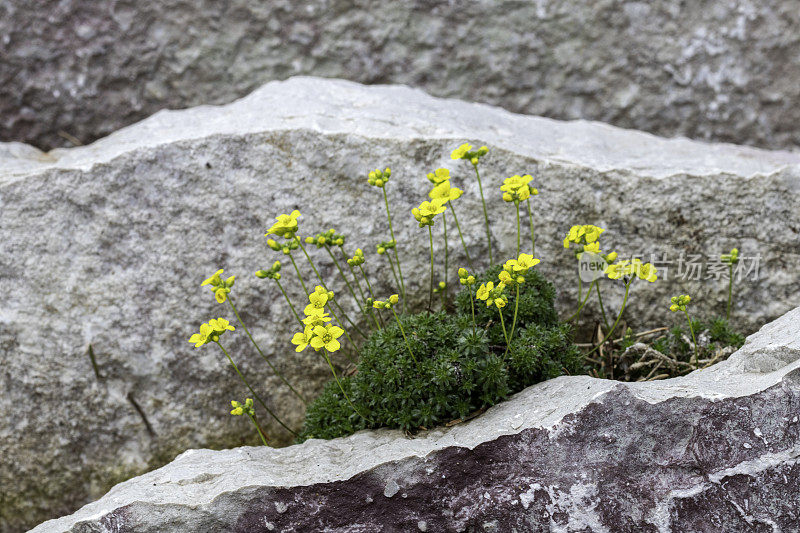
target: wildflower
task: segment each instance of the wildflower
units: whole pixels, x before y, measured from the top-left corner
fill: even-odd
[[[323,314],[325,306],[328,301],[328,297],[327,292],[314,292],[309,295],[309,304],[305,308],[304,312],[307,316]]]
[[[564,248],[569,248],[571,243],[582,244],[592,244],[597,240],[604,229],[591,225],[576,225],[571,227],[563,242]]]
[[[251,398],[247,398],[244,405],[237,401],[230,401],[233,408],[230,413],[235,416],[240,416],[246,414],[250,416],[254,416],[255,412],[253,406],[253,401]]]
[[[280,269],[281,271],[281,265],[280,261],[275,261],[272,266],[269,270],[260,270],[256,271],[255,276],[261,279],[270,278],[268,279],[280,280],[281,278]]]
[[[487,146],[481,146],[477,151],[472,151],[472,147],[469,143],[464,143],[451,152],[451,159],[455,160],[464,159],[470,161],[473,165],[477,165],[479,158],[487,154],[489,150]]]
[[[210,277],[205,280],[200,284],[203,286],[210,284],[214,287],[222,283],[221,276],[224,270],[220,269]]]
[[[322,349],[323,348],[330,352],[333,352],[339,350],[341,346],[337,339],[344,333],[343,329],[336,326],[328,325],[317,325],[312,329],[313,335],[310,341],[311,346],[316,350]]]
[[[387,168],[382,171],[379,168],[368,173],[368,181],[369,185],[375,186],[381,188],[385,186],[389,179],[391,175],[391,168]]]
[[[214,329],[207,323],[203,323],[199,329],[199,333],[195,333],[190,337],[189,342],[194,344],[198,348],[211,341],[214,333]]]
[[[447,201],[440,198],[430,201],[432,202],[423,201],[418,208],[412,209],[412,213],[418,222],[420,227],[429,226],[433,225],[435,216],[442,213],[447,209],[443,206]]]
[[[493,282],[490,281],[480,286],[476,293],[476,297],[486,303],[487,307],[494,305],[499,308],[501,308],[505,306],[507,302],[507,298],[503,292],[507,284],[500,282],[495,286]]]
[[[235,276],[231,276],[224,280],[220,277],[224,269],[220,269],[211,276],[202,282],[200,286],[210,285],[212,290],[214,291],[215,297],[218,303],[225,303],[227,296],[231,291],[231,287],[235,284]]]
[[[300,352],[304,350],[309,344],[313,336],[312,331],[312,326],[306,326],[303,332],[296,332],[290,342],[296,345],[295,352]]]
[[[317,325],[323,324],[332,320],[330,316],[326,313],[322,313],[318,314],[314,314],[308,315],[302,320],[303,325],[313,327]]]
[[[434,172],[426,174],[429,181],[435,185],[437,185],[450,179],[450,174],[449,169],[445,168],[438,168]]]
[[[319,249],[326,245],[331,246],[340,246],[344,245],[345,240],[344,236],[336,233],[334,229],[330,228],[327,232],[319,233],[312,237],[307,237],[305,240],[306,243],[316,245]]]
[[[440,281],[434,289],[433,292],[436,294],[438,294],[446,290],[446,284],[444,281]]]
[[[399,302],[399,294],[394,294],[389,297],[387,301],[374,300],[373,307],[376,309],[390,309]]]
[[[732,265],[738,263],[739,259],[739,252],[737,248],[732,248],[729,254],[724,254],[720,256],[721,262],[726,263]]]
[[[208,324],[213,329],[214,333],[219,334],[223,333],[226,331],[234,331],[235,329],[225,318],[219,318],[210,320]]]
[[[636,267],[636,273],[639,278],[645,280],[649,282],[655,282],[657,279],[656,271],[657,271],[656,267],[650,263],[642,263],[639,259],[634,260],[634,264]]]
[[[359,266],[365,262],[365,257],[363,252],[360,248],[356,250],[354,256],[351,258],[347,259],[347,263],[351,266]]]
[[[691,301],[691,297],[688,295],[679,295],[671,298],[671,302],[670,311],[675,312],[682,311],[686,311],[687,304]]]
[[[538,190],[534,188],[530,188],[528,184],[532,179],[532,175],[525,175],[523,176],[516,175],[505,179],[503,184],[500,188],[503,193],[503,200],[507,202],[513,202],[518,203],[521,201],[527,200],[532,195],[538,195]]]
[[[447,202],[460,198],[464,191],[455,187],[451,187],[449,181],[443,181],[434,187],[429,193],[429,197],[433,200],[441,199]]]
[[[465,268],[459,268],[458,272],[460,284],[470,286],[476,283],[476,280],[474,276],[469,274]]]
[[[610,279],[618,279],[622,277],[627,277],[636,273],[636,266],[628,260],[621,260],[616,263],[609,264],[604,271]]]
[[[388,249],[393,249],[396,247],[396,243],[393,239],[388,241],[384,241],[380,243],[376,246],[376,250],[379,255],[383,255]]]
[[[288,239],[293,238],[298,230],[298,224],[297,220],[301,215],[298,210],[293,210],[290,215],[282,214],[276,217],[276,222],[269,229],[265,235],[266,236],[273,234]]]

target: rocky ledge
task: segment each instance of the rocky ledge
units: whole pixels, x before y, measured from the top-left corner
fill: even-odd
[[[37,533],[108,531],[280,532],[467,531],[607,531],[666,532],[797,531],[800,516],[800,312],[799,307],[757,332],[727,361],[685,377],[656,382],[626,384],[580,376],[563,377],[531,387],[469,422],[408,438],[395,430],[367,431],[333,441],[312,441],[282,449],[244,447],[225,451],[189,450],[165,467],[115,486],[106,496],[67,517],[47,522],[32,530]]]
[[[606,228],[604,247],[658,262],[660,281],[634,287],[626,316],[634,327],[670,323],[669,296],[689,292],[700,317],[723,313],[728,287],[715,261],[720,253],[737,245],[742,251],[733,316],[738,327],[752,331],[795,307],[800,288],[800,154],[656,137],[597,123],[555,121],[462,101],[438,99],[403,86],[366,86],[339,80],[297,78],[268,84],[235,104],[160,113],[88,146],[43,153],[22,144],[0,144],[0,286],[7,287],[0,314],[0,486],[15,486],[15,491],[0,491],[0,531],[19,531],[49,518],[66,514],[101,496],[116,483],[163,465],[190,448],[228,448],[257,442],[245,421],[228,416],[228,402],[245,393],[221,353],[194,349],[186,340],[199,323],[220,315],[233,319],[198,283],[220,267],[237,276],[234,298],[263,350],[309,399],[314,397],[331,375],[315,353],[295,354],[290,343],[293,319],[277,288],[251,274],[277,259],[265,246],[263,233],[277,214],[300,208],[302,235],[333,227],[347,235],[349,253],[361,246],[367,255],[366,267],[379,294],[397,292],[374,246],[389,237],[380,193],[366,184],[366,171],[381,165],[393,168],[389,195],[409,296],[418,304],[427,294],[429,260],[425,235],[409,213],[430,190],[425,174],[442,165],[452,169],[453,184],[466,190],[456,208],[472,258],[488,258],[478,186],[468,164],[450,160],[451,149],[465,141],[492,147],[481,168],[497,256],[505,259],[516,251],[514,209],[500,200],[499,185],[511,174],[533,173],[540,193],[533,201],[540,271],[559,285],[559,309],[575,309],[575,259],[560,243],[571,224],[592,223]],[[269,370],[241,334],[231,336],[236,360],[284,419],[295,428],[302,423],[304,407]],[[315,256],[336,294],[347,295],[328,256]],[[621,286],[609,284],[605,303],[617,310],[624,294]],[[466,264],[461,247],[451,238],[451,266]],[[273,423],[266,428],[277,444],[287,444],[289,435]],[[297,282],[286,279],[286,289],[295,303],[305,298]]]

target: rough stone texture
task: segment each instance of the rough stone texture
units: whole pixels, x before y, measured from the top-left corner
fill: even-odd
[[[233,0],[229,1],[119,0],[103,2],[6,0],[0,4],[0,139],[31,142],[43,148],[68,145],[60,130],[86,143],[162,109],[234,101],[264,83],[300,74],[344,78],[365,83],[402,83],[420,87],[436,95],[462,98],[502,106],[512,111],[568,119],[593,119],[670,136],[678,135],[774,148],[797,146],[800,111],[795,103],[800,95],[800,6],[796,0],[658,1],[503,0],[499,1],[425,0],[406,2],[328,0],[319,2]]]
[[[499,200],[499,179],[514,173],[533,172],[541,194],[534,200],[541,271],[561,285],[559,309],[574,309],[574,260],[560,243],[571,223],[596,223],[608,229],[602,241],[623,253],[712,253],[738,244],[744,255],[762,254],[760,280],[738,282],[735,316],[739,325],[751,330],[792,308],[799,290],[800,154],[659,138],[595,123],[558,121],[517,115],[483,105],[437,99],[404,87],[368,87],[341,81],[300,78],[267,85],[234,105],[161,113],[89,146],[42,154],[23,144],[0,145],[0,285],[7,288],[0,314],[0,485],[15,491],[0,491],[0,528],[11,531],[72,510],[104,493],[113,483],[165,463],[190,447],[228,447],[255,441],[246,421],[228,416],[227,402],[246,393],[213,345],[197,352],[185,339],[202,320],[232,314],[197,284],[218,267],[240,277],[233,294],[266,353],[311,397],[329,374],[311,351],[298,355],[290,348],[292,319],[276,288],[251,273],[275,260],[261,236],[276,214],[300,207],[303,235],[333,226],[350,236],[350,250],[363,246],[380,294],[395,292],[373,246],[388,236],[379,192],[366,184],[365,171],[386,164],[394,169],[389,193],[410,296],[417,303],[427,298],[428,254],[425,235],[408,212],[428,191],[424,173],[443,164],[453,169],[454,183],[467,191],[455,204],[474,258],[486,255],[477,185],[465,163],[450,161],[449,151],[466,139],[492,146],[482,170],[499,258],[515,247],[513,208]],[[628,315],[634,325],[653,325],[676,319],[666,310],[670,295],[690,291],[697,316],[721,311],[727,285],[723,279],[689,283],[671,275],[655,284],[635,283]],[[234,354],[278,411],[298,426],[303,407],[273,378],[239,333],[230,335]],[[316,254],[327,278],[347,305],[329,261]],[[607,305],[616,309],[622,296],[619,285],[605,284]],[[300,302],[300,289],[288,271],[284,280],[293,300]],[[451,266],[465,264],[460,249],[451,239]],[[267,428],[279,444],[289,440],[274,424]],[[87,350],[92,345],[101,377],[95,377]]]
[[[579,376],[558,378],[529,388],[470,422],[408,438],[396,431],[366,431],[334,441],[313,441],[280,450],[250,447],[224,451],[190,450],[163,468],[118,485],[104,497],[68,517],[44,523],[32,531],[39,533],[109,531],[363,532],[368,531],[518,531],[667,532],[798,531],[800,511],[800,307],[753,335],[741,350],[719,365],[684,377],[658,382],[625,384]]]

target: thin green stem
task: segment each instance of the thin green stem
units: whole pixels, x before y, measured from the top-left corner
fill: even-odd
[[[250,385],[228,353],[219,341],[213,341],[219,346],[240,378],[253,395],[253,396],[266,411],[283,427],[293,435],[297,437],[297,433],[292,430],[270,409]]]
[[[307,251],[301,239],[297,239],[301,249],[312,268],[321,286],[327,291],[329,290],[322,278],[318,270]],[[367,338],[366,334],[354,323],[336,300],[334,298],[333,303],[341,313],[344,319],[348,321],[355,331],[365,338]]]
[[[386,211],[390,229],[391,238],[395,245],[394,246],[395,261],[397,262],[397,268],[399,276],[400,284],[403,300],[403,311],[406,312],[406,291],[397,249],[398,249],[398,244],[393,231],[392,220],[389,207],[388,198],[385,187],[382,187]]]
[[[449,264],[448,263],[448,245],[447,232],[446,217],[446,213],[443,213],[443,228],[444,250],[445,257],[444,268],[444,277],[445,287],[442,293],[442,297],[443,305],[442,309],[444,309],[445,299],[447,289],[448,273]]]
[[[366,301],[366,297],[362,287],[359,281],[358,276],[352,266],[348,262],[348,266],[352,276],[355,281],[357,288],[362,299],[362,301]],[[365,313],[369,315],[375,322],[377,329],[381,329],[380,324],[375,316],[373,308],[370,306],[366,306]]]
[[[601,311],[604,324],[607,331],[609,329],[609,325],[603,303],[598,282],[595,286]]]
[[[532,244],[532,255],[536,256],[535,255],[535,244],[534,229],[531,204],[529,197],[527,200],[527,204],[530,228],[530,232]]]
[[[516,212],[517,234],[517,257],[519,257],[521,248],[521,237],[520,214],[520,210],[519,201],[515,201]]]
[[[396,284],[398,289],[402,294],[402,290],[400,286],[400,282],[395,269],[394,264],[390,256],[387,252],[386,256],[388,261],[389,261],[391,270]]]
[[[585,297],[580,303],[578,308],[575,313],[566,320],[566,322],[570,322],[575,319],[579,318],[581,311],[587,302],[591,294],[592,285],[595,285],[595,281],[592,281],[588,290]]]
[[[472,315],[473,331],[473,335],[477,334],[476,333],[476,323],[475,316],[474,301],[473,294],[471,289],[471,285],[468,285],[468,287],[470,295],[471,311]]]
[[[275,375],[279,377],[300,400],[307,406],[307,402],[303,397],[291,384],[266,356],[254,339],[239,315],[238,310],[234,304],[229,294],[227,299],[239,323],[254,346],[261,357],[268,365]]]
[[[485,228],[486,232],[489,251],[490,264],[494,266],[493,255],[491,237],[490,231],[488,214],[485,200],[480,176],[477,164],[473,164],[479,186],[479,190],[481,198],[482,203],[485,222]]]
[[[500,317],[502,327],[507,346],[507,350],[508,350],[509,342],[509,337],[508,337],[504,322],[503,314],[502,312],[502,308],[498,307],[497,307]]]
[[[259,436],[261,439],[262,443],[266,446],[268,446],[266,439],[259,425],[256,421],[254,416],[249,413],[248,414],[248,415],[251,421],[255,427]]]
[[[352,402],[347,394],[344,389],[332,364],[329,354],[327,350],[323,348],[324,357],[342,393],[351,407],[352,407],[357,414],[369,422],[371,422],[371,420],[362,414],[355,406]]]
[[[432,230],[431,225],[428,225],[429,234],[430,254],[430,279],[429,300],[429,304],[428,311],[430,312],[432,309],[432,304],[434,276],[434,268],[433,243]]]
[[[694,348],[694,358],[691,362],[692,365],[696,365],[699,358],[697,342],[696,341],[692,323],[688,313],[684,308],[684,313],[688,324]]]
[[[730,321],[730,316],[732,304],[732,296],[733,274],[733,262],[729,266],[729,283],[728,298],[726,314],[726,320]]]
[[[462,245],[464,249],[467,260],[471,271],[474,271],[474,267],[466,244],[456,214],[454,207],[452,202],[448,202],[456,224]]]
[[[625,292],[623,302],[619,313],[611,329],[603,340],[589,352],[586,355],[587,357],[596,351],[607,342],[608,339],[610,339],[618,324],[624,312],[629,294],[629,290],[634,278],[631,278],[626,284],[625,288]]]
[[[510,339],[513,339],[514,332],[518,314],[519,294],[519,285],[517,282],[516,286],[515,305],[514,315],[513,318],[511,331],[510,335]],[[510,348],[507,343],[506,354]],[[505,353],[504,356],[505,359]]]
[[[304,293],[307,296],[309,293],[295,260],[291,253],[288,254],[288,255],[294,267],[296,273],[303,289]]]
[[[277,285],[281,291],[289,306],[295,317],[301,326],[304,325],[297,312],[293,305],[279,280],[275,279]]]
[[[390,308],[402,334],[409,353],[416,364],[418,363],[414,355],[409,342],[404,331],[402,324],[393,308]]]
[[[361,265],[358,265],[360,271],[367,285],[370,296],[375,301],[375,296],[372,290],[371,285],[365,272]],[[383,319],[380,313],[371,308],[370,311],[375,315],[372,317],[377,316],[381,324],[386,325],[383,323]],[[378,325],[379,329],[380,329],[381,325]]]
[[[339,263],[330,249],[330,248],[326,243],[325,248],[332,259],[347,287],[351,295],[356,302],[359,308],[361,313],[364,314],[364,309],[357,296],[356,295],[354,290]]]

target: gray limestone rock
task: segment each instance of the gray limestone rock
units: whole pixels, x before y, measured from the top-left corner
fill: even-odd
[[[248,394],[213,345],[197,351],[185,340],[200,323],[216,316],[234,317],[198,283],[220,267],[239,278],[232,294],[264,351],[307,397],[313,397],[329,377],[327,366],[309,351],[296,355],[291,346],[292,317],[275,286],[252,275],[278,258],[265,247],[263,233],[277,214],[300,208],[302,236],[332,227],[347,235],[350,254],[359,245],[367,255],[366,267],[382,296],[397,292],[374,245],[388,237],[380,193],[365,182],[368,169],[389,166],[394,170],[388,190],[411,303],[416,306],[427,300],[428,266],[427,238],[409,213],[427,194],[426,172],[446,164],[465,195],[455,203],[471,254],[487,264],[478,187],[468,163],[450,161],[450,151],[465,140],[492,147],[481,167],[498,259],[515,253],[514,208],[500,200],[499,183],[510,174],[532,172],[540,194],[533,201],[540,269],[559,286],[559,308],[566,316],[575,306],[575,258],[560,245],[565,231],[574,223],[595,223],[605,228],[603,248],[674,261],[656,284],[634,283],[627,319],[633,326],[670,323],[669,296],[690,292],[697,317],[723,312],[727,286],[725,279],[688,280],[677,271],[681,255],[712,258],[735,245],[741,248],[744,268],[759,267],[737,283],[735,323],[751,331],[795,306],[800,287],[800,203],[800,154],[659,138],[598,123],[568,122],[513,114],[490,106],[434,98],[414,89],[308,78],[271,83],[234,104],[160,113],[88,146],[42,153],[22,144],[0,144],[0,285],[5,289],[0,321],[0,486],[15,488],[0,491],[0,529],[12,531],[73,510],[103,494],[114,483],[162,465],[190,447],[219,448],[257,442],[246,421],[228,416],[229,401]],[[228,336],[233,354],[269,403],[294,427],[301,425],[304,408],[269,371],[239,331]],[[346,308],[353,309],[329,259],[315,251],[314,256]],[[604,282],[606,306],[616,310],[623,299],[620,284]],[[284,281],[291,298],[300,304],[302,291],[287,267]],[[461,249],[451,232],[451,266],[466,264]],[[275,424],[266,424],[275,445],[292,440]]]
[[[568,119],[593,119],[668,136],[683,135],[695,138],[779,148],[798,146],[800,79],[799,31],[800,13],[796,0],[733,0],[724,2],[531,0],[472,1],[434,0],[407,2],[326,0],[312,3],[292,0],[249,1],[112,0],[107,2],[6,0],[0,4],[0,139],[30,142],[47,149],[67,145],[74,136],[85,144],[162,109],[231,102],[267,82],[302,75],[345,78],[364,83],[402,83],[420,87],[437,96],[455,97],[498,105],[512,111]]]
[[[116,486],[107,495],[70,516],[41,524],[33,533],[108,531],[145,533],[170,531],[225,532],[502,531],[629,532],[796,531],[800,516],[800,314],[799,307],[750,337],[744,347],[725,362],[683,377],[658,382],[625,384],[579,376],[562,377],[531,387],[469,422],[408,438],[396,430],[366,431],[331,441],[314,440],[284,449],[246,447],[223,451],[189,450],[165,467]]]

